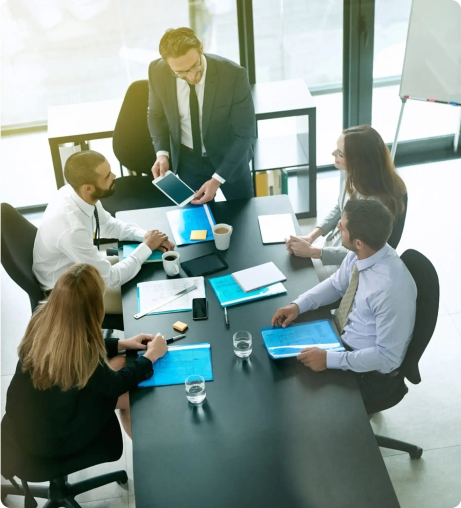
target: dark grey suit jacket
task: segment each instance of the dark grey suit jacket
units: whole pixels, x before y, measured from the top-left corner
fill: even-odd
[[[208,156],[216,173],[227,181],[235,181],[241,177],[244,171],[249,171],[249,162],[253,155],[253,146],[256,136],[256,124],[254,108],[248,78],[245,69],[231,61],[215,55],[206,54],[207,64],[202,117],[203,142]],[[167,63],[160,59],[152,62],[149,67],[149,91],[148,126],[156,152],[163,150],[170,152],[170,169],[177,173],[181,138],[181,130],[177,98],[176,76],[174,77]]]

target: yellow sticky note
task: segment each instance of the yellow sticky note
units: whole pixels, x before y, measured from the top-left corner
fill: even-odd
[[[195,231],[191,231],[190,241],[191,240],[205,240],[207,236],[207,230],[193,230]]]

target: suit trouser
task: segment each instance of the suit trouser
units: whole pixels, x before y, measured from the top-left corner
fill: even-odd
[[[208,157],[202,157],[202,167],[198,168],[192,152],[188,148],[181,145],[180,155],[178,167],[178,176],[196,192],[205,182],[209,180],[216,171]],[[252,175],[248,166],[248,171],[245,171],[243,175],[235,181],[231,182],[227,181],[220,187],[226,199],[226,200],[245,199],[254,197]]]
[[[122,307],[121,286],[115,289],[106,288],[104,296],[104,305],[106,314],[122,314]],[[119,261],[118,256],[107,256],[106,259],[113,265]]]

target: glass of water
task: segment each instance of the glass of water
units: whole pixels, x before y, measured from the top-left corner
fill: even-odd
[[[206,398],[205,381],[203,377],[199,375],[191,375],[186,378],[185,382],[186,396],[189,402],[194,404],[198,404],[202,402]]]
[[[235,355],[241,358],[246,358],[250,356],[252,352],[252,337],[250,333],[246,331],[240,331],[235,333],[233,337],[233,341],[234,351]]]

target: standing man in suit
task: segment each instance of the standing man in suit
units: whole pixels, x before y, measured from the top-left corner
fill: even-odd
[[[170,169],[196,191],[192,204],[203,204],[213,199],[220,185],[227,200],[248,198],[253,197],[253,188],[249,162],[253,155],[253,146],[256,136],[256,125],[254,108],[248,79],[245,69],[231,61],[215,55],[204,54],[202,43],[191,29],[187,28],[168,29],[160,41],[159,50],[162,58],[151,63],[149,69],[149,91],[148,124],[157,155],[157,159],[152,169],[154,178],[164,175]]]

